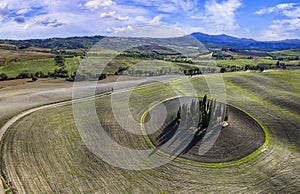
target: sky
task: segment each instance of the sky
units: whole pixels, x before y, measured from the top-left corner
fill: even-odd
[[[135,33],[141,36],[155,36],[159,34],[166,34],[166,36],[174,36],[196,32],[201,32],[211,34],[226,34],[238,37],[251,38],[258,40],[267,40],[300,39],[300,5],[299,0],[183,0],[24,0],[0,0],[0,39],[22,39],[43,38],[98,35],[109,35]]]

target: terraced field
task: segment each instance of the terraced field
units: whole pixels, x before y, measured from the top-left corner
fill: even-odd
[[[14,188],[20,193],[164,193],[244,193],[248,192],[259,193],[295,193],[300,192],[299,182],[300,178],[300,140],[300,84],[298,80],[300,71],[274,71],[262,73],[240,73],[224,74],[224,79],[226,86],[227,102],[246,111],[259,120],[267,129],[270,136],[270,144],[257,155],[227,166],[218,165],[212,166],[207,166],[200,163],[175,160],[163,166],[145,170],[125,170],[108,164],[95,156],[84,144],[76,126],[71,105],[56,108],[37,111],[22,119],[13,126],[6,135],[2,147],[2,162],[1,169],[7,180],[11,181]],[[172,81],[170,85],[162,84],[135,89],[130,96],[130,110],[133,118],[138,122],[145,111],[155,103],[176,96],[178,92],[185,96],[191,94],[186,80]],[[111,107],[111,96],[107,95],[96,99],[95,105],[98,117],[108,135],[116,142],[123,146],[137,150],[141,150],[150,148],[143,135],[135,135],[121,128],[119,123],[115,120]],[[197,91],[198,97],[210,92],[203,76],[190,79]],[[117,107],[121,110],[125,105],[121,102],[117,102]],[[123,114],[122,120],[130,119],[131,115]],[[115,92],[116,96],[124,94]],[[114,150],[106,150],[116,154]],[[85,101],[80,104],[85,107]],[[216,75],[210,75],[209,79]]]

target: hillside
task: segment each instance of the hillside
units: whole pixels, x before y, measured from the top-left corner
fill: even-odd
[[[276,50],[285,50],[289,49],[298,48],[300,47],[300,40],[297,39],[293,40],[272,41],[257,41],[253,39],[242,38],[238,38],[230,36],[224,34],[218,35],[210,35],[202,33],[196,32],[198,33],[193,33],[189,36],[187,37],[193,37],[202,42],[208,42],[218,44],[224,44],[232,47],[245,48],[257,49]]]
[[[108,40],[122,40],[124,43],[129,44],[134,40],[135,43],[137,39],[143,42],[147,42],[155,40],[156,44],[158,42],[166,43],[167,42],[177,42],[177,45],[180,41],[184,46],[188,42],[192,42],[187,39],[192,37],[198,40],[204,44],[208,49],[222,48],[226,48],[249,49],[255,49],[272,51],[279,50],[285,50],[297,48],[300,48],[300,40],[297,39],[293,40],[271,41],[257,41],[253,39],[242,38],[238,38],[230,36],[224,34],[218,35],[212,35],[196,32],[190,35],[182,37],[174,38],[161,39],[141,38],[122,38],[116,37],[94,36],[73,37],[65,38],[56,38],[40,39],[18,40],[0,40],[0,45],[8,45],[10,49],[22,49],[30,47],[34,47],[52,49],[85,49],[93,47],[97,43],[104,38]]]

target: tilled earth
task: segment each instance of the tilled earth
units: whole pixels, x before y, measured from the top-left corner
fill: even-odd
[[[162,127],[154,133],[149,136],[153,144],[158,147],[161,146],[162,148],[157,150],[167,153],[171,155],[178,146],[184,146],[186,147],[178,157],[200,162],[210,163],[229,162],[243,158],[257,150],[261,146],[262,146],[265,140],[265,135],[262,128],[256,123],[257,122],[245,113],[231,106],[227,106],[228,110],[229,119],[228,121],[229,125],[218,132],[216,140],[212,138],[208,138],[204,142],[205,135],[209,136],[209,132],[205,132],[208,134],[195,135],[194,138],[185,145],[180,145],[181,140],[175,141],[167,146],[163,146],[166,141],[171,141],[176,138],[175,134],[179,127],[179,121],[172,119],[176,117],[177,110],[179,109],[180,103],[178,99],[172,99],[158,106],[164,106],[169,114],[168,118]],[[152,115],[159,115],[159,107],[156,107],[147,115],[146,119]],[[199,153],[200,146],[210,146],[212,147],[203,154]],[[151,126],[145,125],[145,130],[151,130]],[[214,129],[210,132],[213,133],[213,131],[219,129]],[[187,130],[186,133],[192,133]],[[183,139],[185,137],[179,137]]]

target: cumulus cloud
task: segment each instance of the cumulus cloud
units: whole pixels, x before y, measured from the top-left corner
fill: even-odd
[[[151,25],[159,25],[163,22],[161,22],[162,16],[156,16],[148,23]]]
[[[108,27],[107,32],[112,33],[118,33],[132,31],[134,30],[132,26],[129,26],[125,27],[115,27],[109,28]]]
[[[114,17],[113,16],[117,13],[114,11],[110,11],[112,12],[105,12],[101,14],[100,13],[100,18]]]
[[[273,20],[266,31],[263,32],[262,35],[265,39],[271,40],[273,39],[275,40],[287,38],[290,34],[296,31],[300,31],[300,4],[298,3],[285,3],[283,4],[279,4],[275,6],[267,8],[262,9],[254,13],[254,14],[259,15],[270,14],[274,13],[283,16],[283,18],[281,19]]]
[[[187,35],[187,33],[177,28],[176,28],[169,26],[163,26],[163,25],[158,28],[157,26],[142,26],[131,28],[130,30],[120,31],[113,34],[113,36],[135,37],[144,37],[161,38],[165,38],[176,37],[180,36]]]
[[[0,21],[9,14],[8,5],[4,3],[0,3]]]
[[[289,31],[289,30],[291,31],[298,30],[296,31],[300,30],[300,18],[294,18],[292,19],[276,20],[274,20],[272,25],[270,25],[270,28],[274,30],[280,30],[284,29],[285,31]]]
[[[298,5],[295,3],[286,3],[282,4],[279,4],[273,7],[265,8],[260,10],[254,13],[258,15],[269,14],[275,12],[285,12],[289,10],[292,11],[291,9],[293,9],[295,5]]]
[[[258,11],[253,14],[259,15],[275,13],[288,17],[292,18],[296,18],[300,17],[300,4],[298,3],[287,3],[283,4],[279,4],[273,7],[265,8]]]
[[[239,26],[236,22],[236,10],[242,6],[242,2],[239,0],[227,0],[219,3],[214,0],[207,0],[205,4],[205,8],[206,10],[204,16],[200,16],[199,19],[201,19],[209,28],[213,29],[217,32],[231,31],[236,29],[240,27]]]
[[[293,18],[299,18],[300,16],[300,6],[297,7],[292,10],[285,10],[282,12],[285,16]]]
[[[127,16],[124,17],[120,16],[116,16],[115,19],[119,21],[128,21],[129,19],[129,17]]]
[[[88,1],[85,5],[86,7],[92,11],[96,10],[100,8],[108,7],[114,4],[116,4],[111,0],[91,0],[93,1]]]
[[[139,23],[141,23],[147,25],[159,25],[163,23],[161,21],[162,17],[161,15],[157,15],[159,16],[155,16],[152,18],[147,18],[143,16],[139,16],[135,17],[135,21]]]

